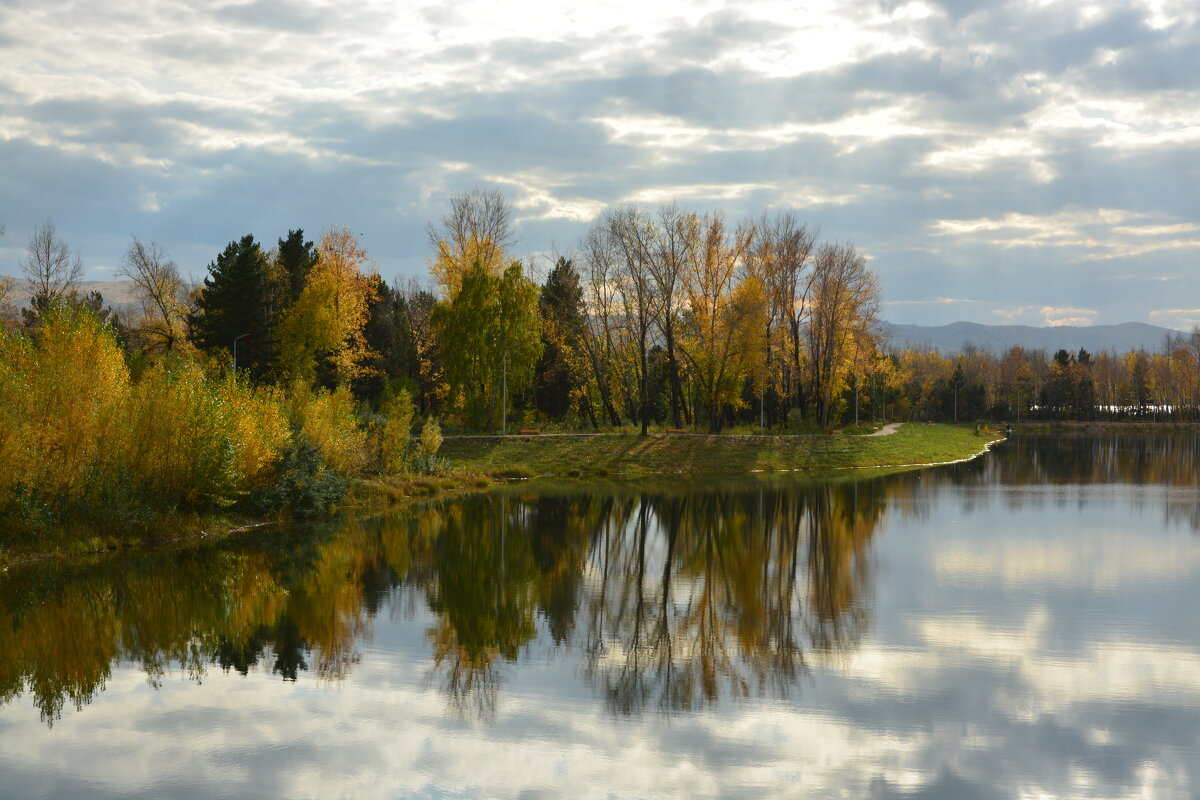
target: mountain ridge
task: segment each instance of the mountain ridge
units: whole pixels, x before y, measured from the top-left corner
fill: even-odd
[[[1082,348],[1092,352],[1160,349],[1167,335],[1180,335],[1180,331],[1139,322],[1130,322],[1110,325],[1037,327],[1024,325],[990,325],[961,321],[939,326],[927,326],[882,322],[878,325],[884,335],[885,345],[897,350],[928,348],[946,354],[961,352],[965,345],[973,345],[1000,355],[1015,345],[1029,349],[1041,349],[1051,353],[1063,349],[1074,352]]]

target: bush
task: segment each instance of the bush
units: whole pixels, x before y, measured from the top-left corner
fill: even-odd
[[[411,431],[415,411],[411,395],[407,390],[401,389],[385,399],[382,410],[386,418],[382,428],[380,446],[380,466],[384,473],[399,473],[405,471]]]
[[[328,466],[345,475],[360,474],[368,464],[367,432],[359,425],[355,412],[353,397],[348,388],[341,387],[333,392],[321,391],[314,394],[304,390],[293,392],[291,406],[294,426],[299,427],[299,432],[320,450]]]
[[[447,466],[445,459],[439,459],[436,455],[443,441],[437,419],[431,416],[426,419],[421,432],[418,450],[413,459],[414,470],[422,474],[432,474],[446,470]]]
[[[252,496],[251,505],[265,512],[288,511],[300,517],[316,516],[327,513],[346,495],[347,479],[328,466],[318,446],[299,432],[279,462],[272,483]]]

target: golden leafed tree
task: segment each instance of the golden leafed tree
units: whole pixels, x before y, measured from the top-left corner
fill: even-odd
[[[765,330],[765,293],[760,281],[753,279],[746,289],[738,291],[738,271],[753,235],[753,226],[745,225],[730,233],[720,213],[704,218],[700,224],[700,241],[683,271],[683,284],[687,307],[687,334],[683,348],[693,367],[701,394],[709,415],[709,429],[716,432],[720,426],[722,412],[727,405],[737,405],[740,400],[740,384],[748,364],[742,347],[763,349],[761,343],[749,341],[759,334],[757,330],[748,338],[742,327],[747,324]]]
[[[492,275],[499,275],[507,265],[505,250],[514,243],[510,206],[498,190],[473,190],[452,195],[450,199],[450,209],[437,226],[431,223],[427,226],[427,235],[436,255],[429,266],[430,271],[443,293],[444,299],[453,299],[461,285],[463,275],[478,261]]]
[[[313,383],[318,365],[327,364],[337,383],[343,384],[365,373],[367,359],[371,356],[363,331],[375,289],[362,270],[370,265],[367,254],[347,227],[342,226],[326,229],[318,245],[319,259],[309,274],[299,297],[283,314],[277,333],[280,350],[280,368],[287,379]]]

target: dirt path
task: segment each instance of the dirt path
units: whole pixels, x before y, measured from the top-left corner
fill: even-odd
[[[896,432],[903,423],[889,423],[879,430],[870,434],[867,434],[868,437],[872,437],[889,435]]]

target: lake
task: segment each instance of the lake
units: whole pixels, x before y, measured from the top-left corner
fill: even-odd
[[[1012,438],[973,462],[900,474],[592,486],[539,484],[432,502],[389,516],[204,540],[156,550],[11,568],[0,576],[0,796],[7,798],[263,798],[844,797],[850,798],[1193,797],[1200,782],[1200,442],[1194,433]]]

